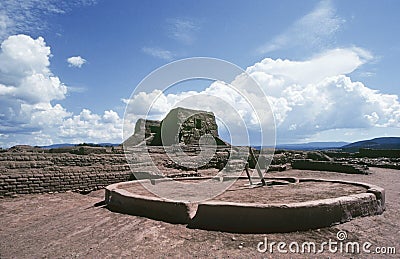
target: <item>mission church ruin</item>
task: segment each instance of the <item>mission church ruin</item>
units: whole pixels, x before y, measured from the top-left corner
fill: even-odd
[[[168,146],[176,144],[193,145],[198,145],[201,137],[205,135],[212,136],[218,146],[229,146],[229,144],[222,140],[218,134],[218,128],[214,114],[211,112],[189,109],[178,107],[170,111],[162,121],[141,119],[136,122],[134,134],[123,143],[124,146],[138,146],[146,144],[148,146]]]

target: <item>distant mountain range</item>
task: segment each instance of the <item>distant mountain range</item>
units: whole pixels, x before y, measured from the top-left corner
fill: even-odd
[[[292,144],[277,144],[275,149],[296,150],[302,150],[306,151],[313,150],[339,149],[340,149],[346,152],[358,152],[360,148],[383,149],[400,149],[400,137],[379,137],[381,138],[376,138],[368,140],[359,141],[351,143],[345,142],[315,142]],[[260,146],[253,146],[257,149],[260,149]]]
[[[331,149],[336,149],[340,148],[345,145],[350,144],[347,142],[309,142],[307,143],[286,144],[277,144],[275,148],[275,149],[296,150],[312,150]],[[254,148],[259,149],[262,147],[260,146],[253,146]]]
[[[309,143],[289,144],[280,144],[276,145],[276,149],[280,149],[299,150],[306,150],[335,149],[339,148],[350,143],[346,142],[307,142]]]
[[[345,145],[341,147],[342,150],[348,152],[355,152],[359,151],[360,148],[381,149],[399,149],[400,151],[400,137],[383,137],[379,138],[375,138],[370,140],[366,140],[360,141]]]

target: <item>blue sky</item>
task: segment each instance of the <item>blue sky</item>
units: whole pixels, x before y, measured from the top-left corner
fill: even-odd
[[[0,40],[3,44],[0,56],[0,146],[6,147],[17,144],[42,145],[65,142],[120,142],[125,103],[139,82],[153,70],[174,60],[198,56],[220,58],[236,64],[255,76],[271,99],[277,125],[277,143],[317,141],[351,141],[380,136],[400,136],[399,74],[398,61],[400,57],[400,3],[396,1],[215,1],[139,1],[81,0],[67,1],[41,0],[11,1],[7,0],[0,3]],[[209,82],[193,82],[193,89],[202,92],[210,86]],[[160,119],[173,104],[168,101],[158,111]],[[173,94],[177,100],[189,87],[185,86]],[[25,53],[23,57],[17,53]]]

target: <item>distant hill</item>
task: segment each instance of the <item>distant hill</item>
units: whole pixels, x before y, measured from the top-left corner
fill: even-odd
[[[44,146],[38,146],[38,147],[46,149],[58,148],[67,147],[75,146],[77,144],[62,143],[64,144],[56,144]]]
[[[276,146],[276,149],[280,149],[299,150],[313,150],[328,149],[332,149],[339,148],[343,146],[348,144],[348,142],[309,142],[309,143],[289,144],[280,144]]]
[[[358,152],[360,148],[381,149],[400,149],[400,137],[383,137],[379,138],[375,138],[370,140],[366,140],[360,141],[345,145],[340,148],[344,151],[349,152]]]
[[[350,144],[347,142],[309,142],[307,143],[287,144],[277,144],[275,148],[275,149],[296,150],[312,150],[331,149],[335,149],[340,148],[345,145]],[[254,148],[258,149],[262,148],[260,146],[255,146]]]
[[[82,144],[61,143],[63,144],[56,144],[45,146],[39,146],[40,148],[49,149],[56,148],[69,147],[81,145]],[[104,147],[105,146],[117,146],[121,144],[109,143],[100,143],[96,144],[92,143],[88,143],[86,144],[92,145],[96,145]]]

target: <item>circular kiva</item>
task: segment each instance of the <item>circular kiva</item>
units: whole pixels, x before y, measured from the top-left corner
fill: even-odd
[[[370,184],[338,180],[286,177],[266,178],[267,186],[263,186],[255,184],[251,185],[246,177],[233,178],[227,177],[209,178],[210,188],[212,188],[213,182],[217,183],[223,181],[235,181],[227,191],[209,200],[197,203],[186,200],[170,200],[158,197],[147,190],[146,185],[155,185],[162,189],[167,189],[171,187],[172,180],[165,179],[151,179],[132,181],[113,184],[106,187],[106,205],[112,211],[140,216],[172,223],[187,224],[187,227],[192,228],[240,233],[262,233],[287,232],[320,228],[346,222],[356,217],[382,214],[385,209],[385,194],[384,189]],[[175,192],[186,192],[189,198],[191,182],[204,181],[204,177],[173,179],[184,183],[188,183],[186,191],[184,185]]]

